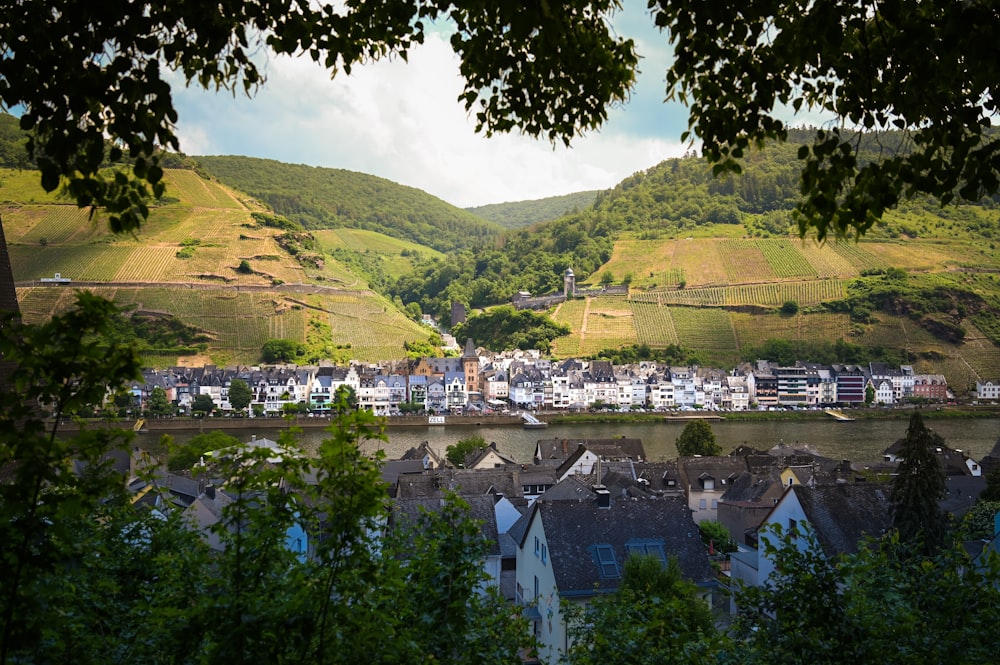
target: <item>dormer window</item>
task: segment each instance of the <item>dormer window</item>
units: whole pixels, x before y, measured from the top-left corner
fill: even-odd
[[[629,555],[650,556],[655,557],[664,564],[666,563],[666,558],[662,541],[650,540],[637,540],[626,543],[626,550]]]
[[[610,545],[604,544],[595,545],[593,551],[595,562],[599,568],[602,579],[616,579],[620,577],[620,574],[614,551]]]

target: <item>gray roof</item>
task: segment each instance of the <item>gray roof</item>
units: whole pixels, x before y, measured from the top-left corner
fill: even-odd
[[[730,503],[758,502],[778,480],[769,475],[757,476],[748,472],[743,472],[733,479],[723,494],[720,500]]]
[[[394,487],[397,483],[399,476],[407,474],[419,474],[423,473],[424,469],[422,460],[418,459],[410,460],[390,460],[383,463],[381,469],[382,481],[387,484]]]
[[[488,555],[501,556],[501,549],[495,514],[493,497],[487,496],[478,497],[465,497],[464,500],[469,506],[468,516],[478,523],[481,532],[488,543]],[[391,526],[396,527],[406,524],[419,525],[421,516],[425,513],[438,512],[443,508],[443,500],[438,498],[425,497],[421,498],[397,499],[392,502]]]
[[[681,457],[678,461],[678,466],[681,482],[688,486],[697,484],[697,480],[705,475],[721,481],[724,478],[735,477],[747,469],[747,464],[744,458],[716,457]]]
[[[946,477],[946,494],[939,502],[941,509],[946,512],[953,515],[960,520],[976,502],[980,493],[987,487],[986,476],[961,476],[955,475]]]
[[[670,498],[648,499],[626,499],[612,498],[610,508],[599,508],[591,495],[582,501],[547,501],[543,498],[535,502],[532,519],[541,519],[558,588],[562,595],[584,595],[612,591],[618,587],[621,577],[601,577],[601,567],[597,562],[596,545],[609,545],[620,568],[630,552],[625,548],[628,544],[657,542],[662,544],[665,556],[677,556],[684,577],[698,584],[711,584],[715,578],[707,557],[707,550],[700,538],[699,531],[684,501]]]
[[[889,501],[890,489],[887,485],[862,483],[858,484],[842,484],[811,487],[796,485],[791,488],[798,499],[809,522],[815,530],[819,543],[828,556],[856,552],[859,540],[865,536],[880,537],[893,526]]]
[[[536,443],[535,460],[557,459],[565,460],[574,454],[581,445],[605,460],[630,458],[636,461],[646,460],[646,455],[641,438],[616,438],[588,439],[584,438],[574,439],[564,438],[542,439]]]
[[[397,485],[397,498],[437,497],[443,497],[446,491],[453,491],[463,497],[468,497],[501,494],[507,497],[519,497],[523,496],[519,475],[519,468],[503,469],[448,469],[427,470],[421,474],[407,474],[400,476]]]

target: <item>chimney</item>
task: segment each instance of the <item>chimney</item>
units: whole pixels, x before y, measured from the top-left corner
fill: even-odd
[[[610,509],[611,505],[611,493],[604,485],[595,485],[594,488],[596,496],[596,500],[598,508],[605,509]]]
[[[214,501],[215,499],[215,488],[213,484],[208,484],[205,488],[204,492],[207,498]]]

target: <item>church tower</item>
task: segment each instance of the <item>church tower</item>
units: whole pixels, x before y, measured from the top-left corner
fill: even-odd
[[[461,360],[465,378],[466,394],[471,396],[471,393],[481,393],[479,371],[479,358],[474,344],[472,338],[468,338],[465,347]]]

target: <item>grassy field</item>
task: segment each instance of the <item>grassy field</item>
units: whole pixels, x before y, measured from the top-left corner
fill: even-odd
[[[432,248],[405,240],[395,238],[370,230],[341,228],[342,229],[318,230],[312,232],[326,252],[340,249],[345,249],[378,257],[383,271],[391,278],[397,278],[411,272],[413,267],[411,257],[418,256],[436,258],[443,258],[444,254]]]
[[[281,338],[307,343],[307,327],[313,318],[321,320],[327,348],[350,349],[352,358],[369,361],[405,356],[403,342],[427,340],[427,329],[408,319],[345,267],[329,256],[319,265],[304,266],[276,243],[277,229],[258,227],[250,215],[254,202],[190,171],[167,171],[167,202],[152,209],[149,221],[135,235],[115,236],[108,232],[103,218],[88,219],[88,214],[40,191],[35,174],[0,171],[0,207],[16,282],[29,282],[58,273],[77,282],[113,282],[119,285],[91,289],[123,306],[170,314],[206,333],[211,339],[206,354],[214,363],[258,363],[261,345],[268,339]],[[73,287],[27,286],[17,289],[25,321],[38,322],[70,307],[75,300]],[[349,288],[351,292],[312,295],[240,290],[244,285],[264,290],[278,284],[312,283]],[[351,241],[382,251],[416,250],[418,246],[357,231]],[[175,364],[185,358],[153,355],[143,360],[157,364]],[[236,271],[244,259],[252,267],[250,275]]]

